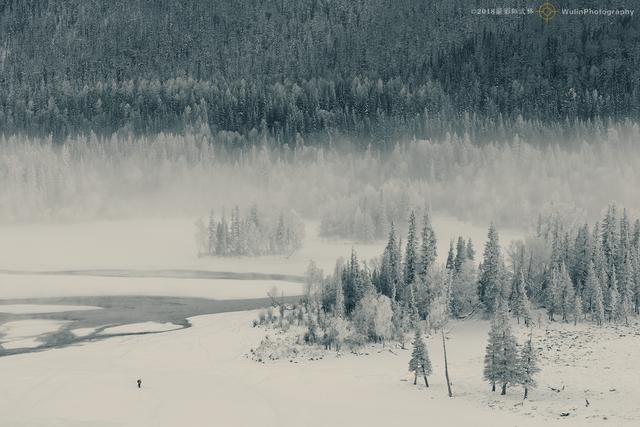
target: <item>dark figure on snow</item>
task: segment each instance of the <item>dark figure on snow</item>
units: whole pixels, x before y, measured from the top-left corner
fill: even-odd
[[[141,379],[137,379],[137,386],[140,390],[142,382],[142,380]]]

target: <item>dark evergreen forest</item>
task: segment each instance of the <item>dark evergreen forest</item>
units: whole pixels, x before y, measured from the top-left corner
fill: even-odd
[[[546,25],[539,16],[475,16],[469,11],[481,2],[457,0],[111,0],[5,0],[0,3],[0,133],[53,137],[58,141],[70,135],[92,132],[104,136],[123,130],[139,135],[207,128],[215,135],[223,133],[237,145],[267,140],[279,143],[330,142],[340,135],[385,146],[404,138],[439,138],[447,133],[470,134],[475,143],[493,139],[496,128],[511,134],[521,133],[523,125],[562,127],[579,122],[583,126],[638,118],[640,107],[640,21],[634,17],[579,17],[559,16]],[[562,6],[621,6],[613,2],[564,1]]]

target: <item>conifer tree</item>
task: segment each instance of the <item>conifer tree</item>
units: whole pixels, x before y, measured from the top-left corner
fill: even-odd
[[[493,313],[496,298],[501,286],[502,274],[503,269],[498,234],[493,223],[489,226],[488,239],[484,249],[483,261],[480,267],[480,272],[478,286],[478,291],[479,299],[483,304],[487,313]]]
[[[450,240],[450,246],[446,262],[446,269],[450,271],[455,271],[455,264],[454,247],[453,240]]]
[[[506,394],[507,386],[518,382],[519,376],[517,343],[515,338],[512,333],[509,322],[508,305],[504,298],[499,298],[489,334],[489,340],[486,351],[485,358],[484,378],[491,383],[493,392],[497,383],[501,385],[501,395]]]
[[[459,235],[456,247],[456,254],[454,262],[454,270],[456,273],[460,272],[462,266],[467,258],[467,252],[465,242],[461,235],[460,237]]]
[[[597,325],[601,325],[605,322],[605,317],[604,300],[602,288],[599,282],[595,280],[594,284],[595,286],[593,295],[593,299],[592,318],[596,323]]]
[[[540,370],[537,363],[537,358],[531,336],[530,336],[521,349],[519,360],[519,383],[524,387],[524,399],[527,399],[529,388],[535,387],[536,383],[534,377]]]
[[[467,253],[466,258],[469,260],[474,261],[475,259],[475,250],[471,238],[469,238],[467,242],[466,249]]]
[[[524,275],[522,271],[516,274],[515,280],[516,282],[512,292],[511,301],[512,314],[516,317],[518,323],[520,322],[520,318],[523,318],[525,325],[529,326],[531,320],[530,307],[529,301],[526,292]]]
[[[573,248],[572,257],[572,263],[571,274],[573,283],[576,285],[576,291],[580,293],[583,291],[587,275],[592,253],[588,224],[585,224],[581,227],[580,227],[576,236]]]
[[[208,254],[213,256],[216,252],[216,224],[213,211],[211,211],[209,217],[207,229],[207,234]]]
[[[625,260],[623,264],[623,270],[620,292],[620,305],[618,310],[621,318],[627,326],[629,323],[629,317],[632,313],[633,297],[635,284],[634,283],[634,278],[632,262],[632,258],[629,251],[625,256]]]
[[[399,299],[398,290],[400,278],[400,257],[399,246],[396,240],[395,227],[393,222],[391,221],[388,241],[383,254],[383,262],[381,268],[381,279],[383,291],[384,294],[397,300]],[[395,295],[392,295],[392,290],[395,289]]]
[[[607,292],[605,311],[609,322],[612,322],[618,319],[619,300],[618,283],[615,271],[612,271],[611,274],[610,285]]]
[[[579,319],[583,314],[583,307],[582,298],[581,298],[579,293],[576,293],[574,298],[573,309],[574,325],[577,325],[577,323]]]
[[[545,292],[545,304],[547,311],[548,316],[550,321],[554,321],[554,315],[560,311],[560,307],[561,283],[561,278],[560,273],[556,267],[551,272],[551,276],[547,283],[547,286]]]
[[[408,233],[404,262],[404,280],[405,288],[415,283],[417,264],[417,257],[416,250],[417,252],[416,231],[416,221],[414,212],[412,211],[409,218]]]
[[[564,263],[560,267],[560,309],[562,316],[562,320],[566,322],[568,321],[574,306],[574,288]]]
[[[428,214],[425,214],[423,221],[422,238],[420,250],[420,255],[418,265],[418,275],[422,282],[422,283],[426,283],[429,271],[432,269],[435,264],[437,257],[437,241],[436,236],[431,224]]]
[[[428,379],[426,378],[432,373],[432,368],[426,347],[421,335],[420,328],[416,328],[413,344],[413,349],[411,358],[409,364],[409,370],[414,373],[414,385],[417,385],[417,378],[419,374],[423,376],[425,382],[425,386],[429,387]]]
[[[342,281],[338,278],[336,285],[336,300],[334,308],[334,317],[343,318],[345,313],[344,295]]]

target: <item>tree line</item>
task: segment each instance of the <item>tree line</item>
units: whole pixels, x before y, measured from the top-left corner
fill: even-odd
[[[620,215],[613,204],[589,232],[589,225],[571,227],[557,217],[541,217],[534,235],[524,240],[512,242],[505,254],[497,230],[491,223],[480,262],[476,267],[474,243],[461,237],[452,241],[445,265],[437,264],[436,235],[426,214],[419,229],[414,212],[409,215],[406,242],[402,243],[391,223],[387,244],[381,256],[369,262],[361,262],[354,251],[347,261],[338,260],[333,275],[326,276],[312,263],[308,269],[304,302],[293,309],[291,316],[307,328],[303,339],[310,344],[322,344],[326,348],[357,347],[369,342],[386,342],[394,340],[405,346],[405,334],[414,331],[413,350],[409,366],[416,384],[418,376],[424,377],[426,387],[432,369],[422,334],[423,329],[442,329],[450,317],[466,317],[479,310],[492,320],[485,355],[484,377],[495,391],[498,385],[504,395],[510,385],[522,385],[526,399],[529,389],[535,386],[535,376],[538,371],[537,350],[531,336],[519,346],[512,325],[516,322],[529,329],[535,324],[534,313],[544,310],[551,321],[579,323],[588,320],[599,326],[609,322],[629,323],[640,307],[640,220],[631,221],[624,209]]]
[[[304,232],[304,225],[294,212],[281,212],[275,217],[261,214],[255,204],[243,215],[237,205],[231,211],[230,220],[227,219],[224,209],[218,221],[211,210],[207,224],[201,219],[196,220],[196,239],[199,256],[251,256],[274,255],[289,255],[302,247]]]
[[[639,23],[634,19],[593,20],[564,16],[562,25],[544,25],[538,16],[510,17],[480,17],[469,14],[468,3],[461,0],[409,1],[284,0],[277,2],[204,2],[200,0],[127,2],[10,0],[0,3],[0,120],[5,134],[53,135],[55,139],[92,131],[102,136],[124,129],[137,133],[183,132],[202,123],[213,133],[232,132],[251,145],[267,137],[277,144],[292,144],[299,140],[331,142],[335,135],[349,135],[384,146],[401,137],[436,138],[448,132],[477,134],[476,142],[492,139],[492,124],[516,134],[518,118],[565,128],[566,123],[637,119],[640,105],[640,56],[634,47],[640,39]],[[581,5],[578,0],[569,0],[562,6]]]

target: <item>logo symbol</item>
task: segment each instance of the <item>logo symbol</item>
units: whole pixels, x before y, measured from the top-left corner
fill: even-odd
[[[560,11],[552,4],[547,1],[540,6],[535,12],[543,19],[545,23],[549,23],[549,21],[555,17]]]

